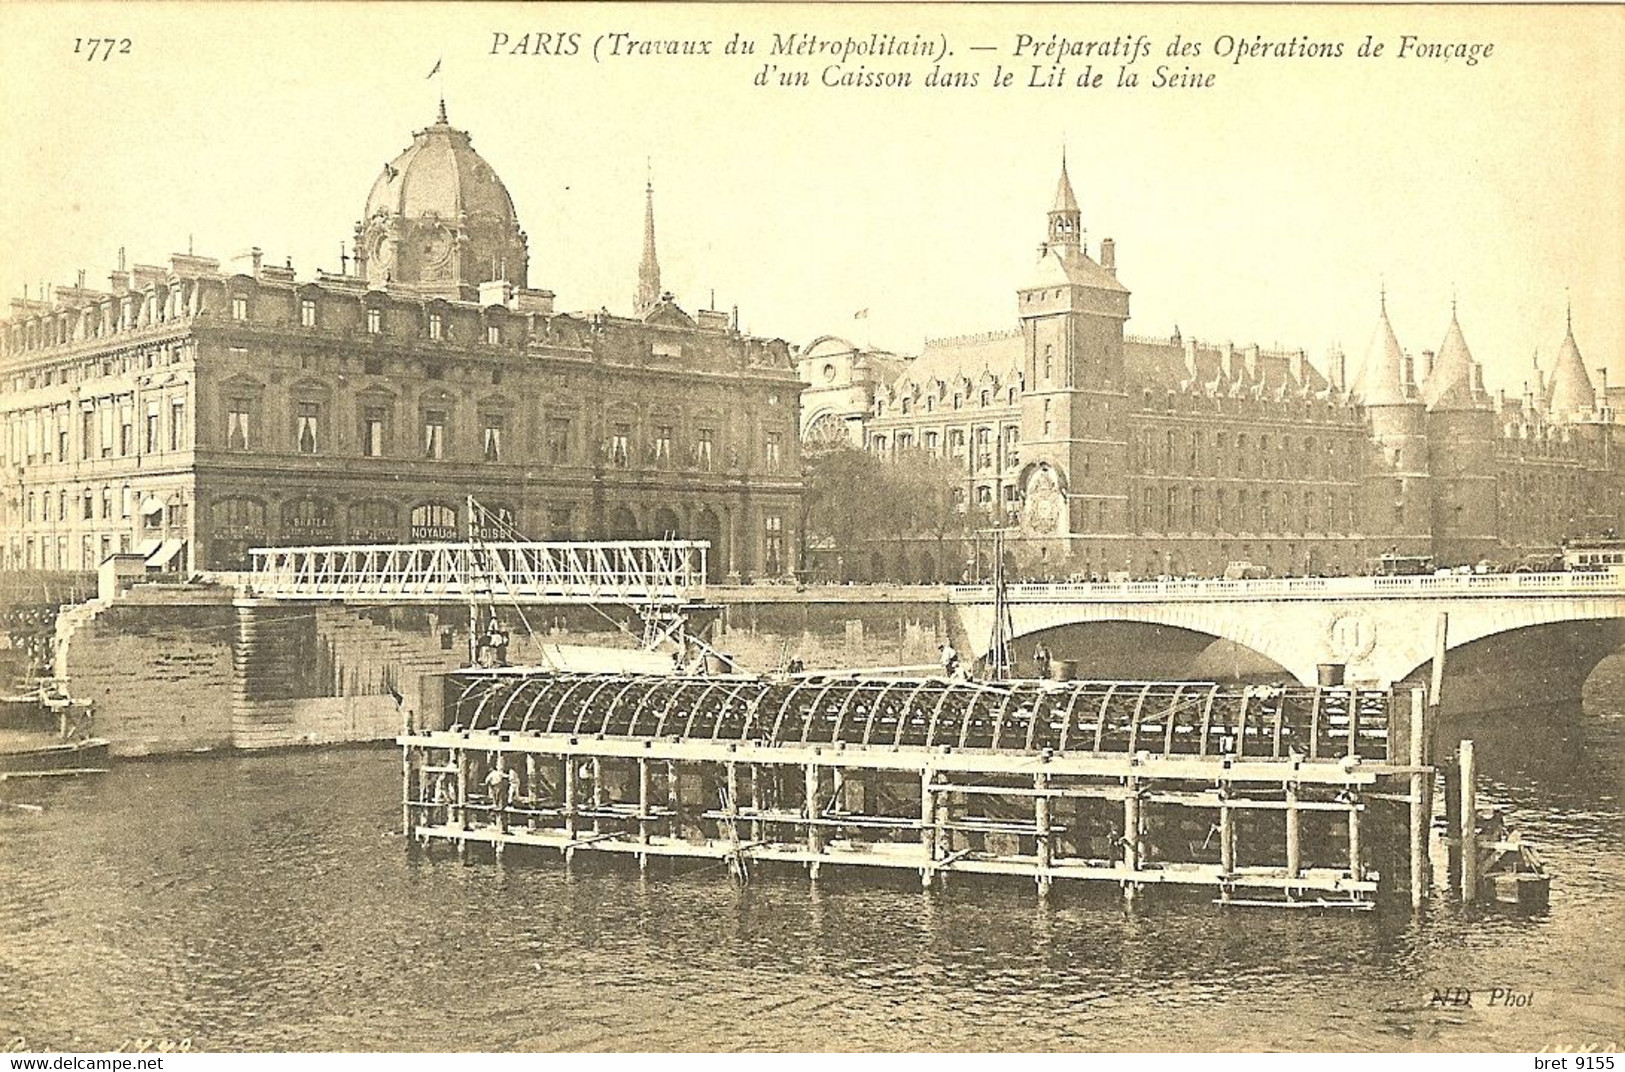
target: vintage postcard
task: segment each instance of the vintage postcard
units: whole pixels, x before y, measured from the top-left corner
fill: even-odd
[[[1541,1053],[1527,1067],[1606,1072],[1625,1037],[1625,540],[1625,9],[1617,5],[20,3],[0,6],[0,1033],[7,1061],[50,1051],[228,1052],[827,1051]]]

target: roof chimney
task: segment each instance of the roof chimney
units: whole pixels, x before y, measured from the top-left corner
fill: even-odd
[[[1100,262],[1102,267],[1108,271],[1115,273],[1115,243],[1113,238],[1104,238],[1101,243],[1100,252]]]

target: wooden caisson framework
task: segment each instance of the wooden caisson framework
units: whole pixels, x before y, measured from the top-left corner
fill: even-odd
[[[1425,880],[1427,797],[1422,695],[1388,690],[1116,681],[978,683],[938,678],[881,679],[545,673],[511,670],[462,671],[432,679],[435,715],[403,735],[403,821],[412,843],[536,848],[626,854],[640,861],[677,857],[726,861],[737,876],[764,862],[803,865],[816,877],[825,865],[913,870],[927,887],[954,874],[1025,875],[1045,893],[1056,880],[1115,882],[1131,897],[1149,885],[1205,888],[1223,902],[1369,906],[1382,890]]]

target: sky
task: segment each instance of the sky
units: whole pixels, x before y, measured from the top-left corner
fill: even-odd
[[[825,333],[909,353],[931,337],[1014,328],[1017,288],[1030,281],[1064,145],[1090,245],[1115,238],[1119,279],[1133,292],[1129,333],[1306,349],[1318,364],[1338,344],[1357,368],[1371,340],[1382,290],[1400,342],[1414,353],[1439,347],[1453,302],[1490,387],[1518,392],[1538,348],[1548,367],[1562,339],[1567,302],[1587,367],[1625,383],[1625,53],[1625,7],[822,5],[735,6],[75,4],[0,3],[0,292],[9,298],[86,275],[102,287],[123,246],[131,263],[164,264],[175,251],[227,257],[254,245],[302,274],[335,269],[376,176],[434,116],[438,96],[508,187],[531,243],[530,285],[555,290],[561,309],[630,310],[641,248],[644,181],[652,168],[663,282],[686,308],[738,306],[745,329],[802,345]],[[820,85],[835,57],[768,56],[776,33],[931,41],[946,57],[849,57],[841,69],[911,72],[909,89]],[[1116,89],[1117,57],[1065,57],[1066,86],[1032,87],[1033,49],[1054,35],[1105,44],[1143,36],[1153,53],[1130,64],[1142,86]],[[1342,43],[1342,57],[1235,57],[1226,41]],[[710,40],[713,55],[609,55],[616,32],[640,41]],[[1397,56],[1403,34],[1429,44],[1492,44],[1488,58]],[[1157,65],[1214,76],[1209,88],[1150,87]],[[809,87],[754,86],[766,63],[809,72]],[[934,63],[977,76],[976,87],[926,87]],[[541,33],[578,36],[574,55],[535,55]],[[120,42],[113,56],[86,57],[90,34]],[[722,53],[735,33],[757,43],[752,57]],[[1075,78],[1091,63],[1105,84],[1079,89]],[[1203,55],[1168,59],[1175,35]],[[1367,35],[1386,48],[1382,57],[1356,55]],[[1011,86],[993,86],[995,64],[1014,75]]]

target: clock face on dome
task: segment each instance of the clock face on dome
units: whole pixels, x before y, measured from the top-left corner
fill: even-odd
[[[423,255],[426,266],[440,266],[449,258],[452,247],[452,237],[444,227],[436,227],[425,235],[423,243]]]
[[[393,246],[386,235],[379,234],[373,241],[369,254],[372,260],[379,268],[387,270],[393,263]]]

